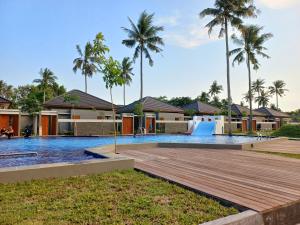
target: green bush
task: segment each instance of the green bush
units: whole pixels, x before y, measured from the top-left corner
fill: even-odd
[[[300,125],[285,125],[283,126],[278,130],[273,133],[273,136],[281,136],[295,138],[300,138]]]

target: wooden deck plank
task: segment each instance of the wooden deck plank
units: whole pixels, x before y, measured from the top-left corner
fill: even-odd
[[[181,184],[199,191],[237,204],[261,212],[268,211],[273,208],[277,208],[300,200],[300,161],[283,157],[263,154],[248,151],[226,150],[198,149],[182,149],[160,148],[147,148],[149,149],[131,150],[121,150],[121,154],[136,159],[135,168],[152,174]]]

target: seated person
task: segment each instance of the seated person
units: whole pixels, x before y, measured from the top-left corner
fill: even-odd
[[[9,126],[8,131],[7,129],[6,134],[9,140],[11,137],[12,135],[13,137],[14,131],[12,127],[12,126]]]
[[[24,132],[24,137],[27,138],[31,136],[31,132],[32,133],[30,128],[29,127],[25,127]]]
[[[0,131],[0,136],[2,137],[6,135],[6,129],[5,128],[1,128]]]

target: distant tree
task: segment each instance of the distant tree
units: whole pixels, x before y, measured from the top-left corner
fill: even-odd
[[[43,92],[43,103],[45,103],[46,99],[46,91],[55,84],[57,78],[51,70],[47,68],[43,69],[41,69],[39,73],[41,78],[37,79],[36,78],[33,82],[38,84]]]
[[[274,110],[281,111],[281,110],[277,108],[275,104],[270,104],[270,108]]]
[[[201,102],[208,103],[209,103],[210,99],[210,95],[206,92],[202,91],[200,95],[195,99],[199,101]]]
[[[97,66],[96,65],[96,60],[94,56],[94,49],[93,45],[89,42],[87,42],[85,46],[85,49],[83,53],[79,45],[76,45],[76,48],[79,55],[79,57],[74,59],[73,62],[74,65],[73,68],[74,73],[78,72],[77,71],[77,70],[81,70],[82,74],[85,78],[85,91],[87,94],[87,77],[92,77],[98,70]]]
[[[286,91],[287,93],[288,89],[284,88],[286,87],[286,83],[282,80],[276,80],[278,81],[274,81],[272,86],[269,87],[270,94],[273,95],[275,94],[276,98],[276,106],[277,110],[279,109],[278,98],[279,97],[283,97]]]
[[[53,97],[59,96],[64,94],[66,93],[66,89],[63,85],[59,85],[59,84],[55,82],[52,87]]]
[[[123,90],[123,96],[124,106],[126,105],[125,88],[127,84],[129,86],[132,81],[132,76],[134,75],[133,73],[132,62],[129,57],[125,57],[122,61],[121,65],[122,75],[124,81]]]
[[[214,96],[211,102],[209,103],[212,105],[218,108],[221,108],[222,106],[222,104],[218,96]]]
[[[116,127],[116,115],[113,101],[113,97],[112,88],[116,86],[120,86],[124,85],[125,81],[122,76],[122,69],[120,63],[112,58],[113,57],[109,57],[104,63],[101,71],[103,75],[103,81],[104,79],[106,89],[109,89],[112,107],[113,114],[114,134],[114,149],[116,154],[117,152],[117,147],[116,138],[117,134]]]
[[[168,103],[169,102],[167,96],[160,96],[155,98],[158,100],[166,103]]]
[[[184,114],[192,117],[193,116],[197,113],[196,112],[194,109],[186,109],[185,111],[184,109]]]
[[[223,89],[222,85],[218,85],[217,81],[213,81],[212,85],[210,86],[209,93],[210,96],[215,97],[223,91]]]
[[[233,134],[232,133],[231,128],[231,108],[232,100],[231,96],[230,77],[229,49],[228,33],[229,25],[238,28],[243,22],[241,18],[255,17],[257,11],[254,5],[252,0],[215,0],[214,8],[206,8],[200,13],[200,17],[203,18],[209,16],[213,18],[206,26],[208,29],[208,34],[210,35],[215,27],[219,27],[221,28],[219,32],[219,38],[222,38],[225,33],[226,54],[227,76],[227,87],[228,97],[227,95],[228,103],[227,109],[228,115],[229,131],[229,135]]]
[[[266,41],[270,39],[273,35],[270,33],[260,34],[263,28],[264,27],[260,27],[253,25],[247,26],[240,26],[239,29],[241,36],[239,39],[235,34],[232,35],[232,39],[235,44],[239,46],[239,47],[229,52],[230,56],[236,55],[233,60],[233,65],[236,63],[240,64],[246,61],[248,72],[248,85],[250,113],[249,121],[249,133],[252,133],[253,129],[252,128],[253,113],[252,106],[252,94],[250,94],[252,91],[251,64],[254,70],[258,70],[260,65],[258,61],[257,56],[261,56],[265,58],[271,58],[263,51],[267,49],[263,46]]]
[[[131,48],[135,48],[133,58],[133,62],[140,56],[140,77],[141,81],[140,99],[144,98],[143,97],[143,53],[149,61],[149,65],[153,67],[153,60],[150,54],[150,51],[157,53],[162,52],[162,48],[158,47],[164,45],[163,39],[157,34],[165,29],[161,26],[157,26],[153,25],[154,14],[149,14],[145,11],[143,11],[138,20],[137,24],[135,25],[132,20],[128,18],[132,29],[124,28],[123,26],[123,30],[128,34],[128,39],[123,40],[122,43],[127,47]]]
[[[269,95],[268,91],[265,91],[264,88],[262,91],[261,89],[260,95],[255,98],[255,100],[258,104],[260,107],[260,105],[264,107],[267,107],[269,103],[270,99],[270,93]]]
[[[190,104],[194,101],[189,97],[175,97],[171,99],[170,99],[168,103],[170,104],[178,107],[182,107],[186,105]]]
[[[257,97],[259,97],[261,92],[263,91],[265,87],[264,88],[265,80],[263,79],[259,79],[260,78],[256,79],[256,80],[252,82],[252,87],[253,91],[257,93]],[[260,104],[258,100],[258,109],[260,106]]]

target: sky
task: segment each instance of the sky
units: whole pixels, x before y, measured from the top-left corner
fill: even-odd
[[[208,36],[205,26],[209,19],[200,19],[198,15],[201,10],[214,5],[212,0],[81,0],[0,0],[0,79],[15,86],[32,83],[33,79],[38,78],[40,68],[50,68],[58,78],[58,82],[64,85],[68,90],[75,89],[84,90],[84,78],[78,71],[75,75],[72,70],[74,58],[78,57],[75,45],[84,46],[87,41],[92,41],[98,32],[102,32],[110,49],[110,55],[121,61],[125,57],[133,55],[133,49],[128,49],[120,42],[127,37],[121,27],[129,27],[128,16],[135,22],[143,10],[155,14],[155,24],[164,26],[165,30],[161,34],[165,42],[164,51],[160,54],[152,54],[154,61],[154,67],[144,64],[144,96],[165,96],[169,97],[188,96],[194,98],[204,91],[208,91],[209,87],[214,80],[223,85],[224,91],[219,97],[226,97],[226,81],[225,46],[224,39],[218,39],[215,34]],[[286,111],[300,108],[300,75],[300,44],[300,0],[256,0],[255,5],[262,11],[256,19],[246,20],[247,24],[256,24],[264,27],[264,32],[270,32],[275,36],[265,44],[272,59],[259,59],[262,67],[257,71],[253,71],[253,79],[262,78],[266,80],[266,86],[270,86],[273,81],[280,79],[285,81],[289,90],[284,97],[279,99],[279,107]],[[231,79],[232,95],[234,102],[238,103],[242,100],[243,94],[247,92],[248,82],[246,65],[242,64],[231,67]],[[101,74],[97,74],[92,78],[88,79],[88,92],[109,101],[109,92],[105,88]],[[127,88],[126,102],[129,103],[139,98],[139,66],[138,61],[134,66],[134,77],[131,86]],[[115,103],[122,104],[122,88],[113,88]],[[235,48],[234,44],[230,42],[230,49]],[[270,101],[275,104],[275,97]],[[230,28],[230,33],[235,32]]]

